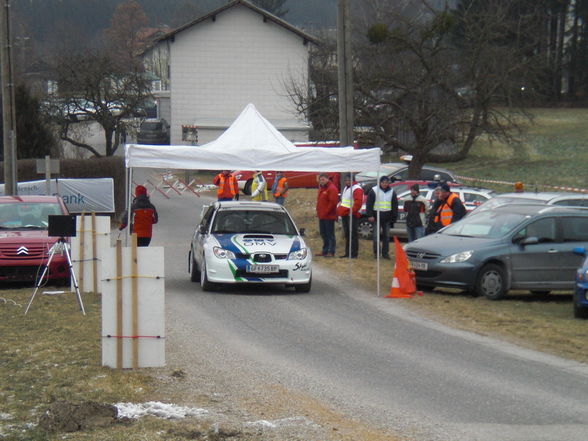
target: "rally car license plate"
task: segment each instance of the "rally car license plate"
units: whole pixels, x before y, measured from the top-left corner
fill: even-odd
[[[279,266],[277,265],[248,265],[247,268],[247,272],[254,273],[263,274],[274,273],[278,273],[279,271]]]
[[[413,270],[417,270],[426,271],[428,270],[428,265],[426,262],[422,262],[412,261],[411,259],[410,264]]]

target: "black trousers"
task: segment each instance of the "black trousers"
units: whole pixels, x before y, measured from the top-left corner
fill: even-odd
[[[137,240],[137,246],[140,247],[144,247],[149,246],[151,239],[150,237],[138,237]]]
[[[351,257],[358,257],[358,219],[352,216],[351,227],[351,239],[350,236],[350,229],[349,225],[350,217],[348,216],[341,217],[342,221],[343,232],[345,240],[345,246],[344,255],[349,255],[349,246],[351,240]]]

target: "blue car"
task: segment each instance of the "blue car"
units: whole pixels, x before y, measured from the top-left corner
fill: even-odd
[[[583,247],[577,247],[573,249],[573,253],[586,257],[581,267],[577,269],[573,308],[574,312],[574,317],[579,318],[588,318],[588,251]]]

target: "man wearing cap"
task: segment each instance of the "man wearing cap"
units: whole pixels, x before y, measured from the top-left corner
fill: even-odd
[[[432,220],[427,229],[428,233],[433,233],[446,226],[459,220],[465,216],[466,210],[462,202],[456,194],[451,192],[448,183],[441,183],[437,188],[439,196],[439,200],[435,204],[433,208]]]
[[[373,225],[373,247],[374,257],[378,258],[378,241],[377,226],[379,217],[380,234],[379,236],[382,243],[381,250],[381,254],[383,258],[388,259],[389,255],[390,227],[396,222],[397,218],[398,202],[396,193],[390,186],[390,181],[388,176],[382,176],[379,181],[379,185],[374,186],[368,193],[366,204],[366,214],[369,220]]]
[[[158,223],[158,214],[155,206],[151,203],[147,194],[147,190],[143,185],[138,185],[135,190],[135,197],[131,206],[131,232],[137,234],[137,245],[141,247],[149,246],[152,236],[152,225]],[[124,229],[127,225],[127,219],[128,215],[126,209],[122,216],[121,224],[119,230]]]
[[[344,254],[338,257],[344,258],[348,257],[357,258],[359,245],[358,238],[358,221],[361,216],[360,211],[363,200],[363,190],[352,178],[351,174],[344,174],[344,188],[341,195],[341,200],[337,208],[337,214],[342,220],[342,226],[346,244]]]

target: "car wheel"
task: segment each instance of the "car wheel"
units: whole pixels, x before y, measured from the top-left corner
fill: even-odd
[[[243,193],[246,195],[250,196],[251,195],[252,179],[248,179],[250,180],[247,180],[243,189]]]
[[[308,283],[302,284],[298,284],[294,285],[295,291],[299,293],[306,293],[310,292],[311,288],[312,279],[313,278],[309,279]]]
[[[574,301],[573,306],[573,313],[575,318],[586,319],[588,318],[588,308],[580,306]]]
[[[500,266],[496,264],[487,264],[479,272],[476,283],[476,290],[478,294],[492,300],[497,300],[503,298],[506,293],[506,278],[504,269]]]
[[[203,258],[201,271],[200,272],[200,281],[201,287],[203,291],[209,291],[213,290],[214,286],[214,283],[210,282],[208,279],[206,270],[205,259]]]
[[[190,278],[191,282],[199,282],[201,274],[197,264],[193,256],[191,251],[189,254]]]
[[[359,220],[358,225],[358,234],[360,238],[365,239],[371,239],[373,234],[373,227],[372,223],[367,220],[367,218],[363,218]]]

